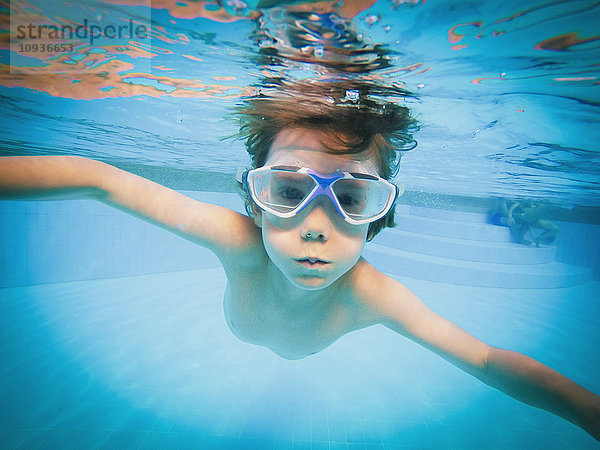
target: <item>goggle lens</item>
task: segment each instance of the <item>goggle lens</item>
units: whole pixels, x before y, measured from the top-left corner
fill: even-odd
[[[315,186],[315,182],[309,175],[292,172],[273,170],[268,172],[264,172],[255,176],[252,181],[254,193],[258,196],[259,201],[273,210],[283,213],[287,213],[292,211],[298,207]]]
[[[342,208],[347,215],[356,220],[366,220],[379,214],[388,204],[390,197],[394,192],[384,188],[387,187],[376,180],[364,180],[340,179],[333,184],[332,188]]]

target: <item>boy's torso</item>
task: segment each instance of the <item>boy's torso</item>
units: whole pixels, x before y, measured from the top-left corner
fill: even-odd
[[[300,359],[323,350],[345,334],[375,323],[368,307],[353,298],[351,281],[340,289],[334,290],[330,288],[331,295],[326,295],[324,301],[313,305],[291,304],[273,288],[272,272],[267,269],[268,257],[252,267],[228,271],[228,282],[224,297],[224,310],[227,323],[232,332],[240,339],[246,342],[265,346],[286,359]],[[352,279],[352,274],[348,273],[348,280]]]

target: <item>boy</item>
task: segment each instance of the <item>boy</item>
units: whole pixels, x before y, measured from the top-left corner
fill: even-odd
[[[498,212],[492,215],[492,223],[510,228],[512,236],[515,242],[525,245],[535,245],[538,247],[542,244],[552,244],[556,239],[557,235],[560,230],[558,226],[549,220],[542,218],[545,208],[530,201],[512,201],[509,208],[507,200],[501,200],[498,206]],[[539,230],[536,235],[533,231],[534,228]]]
[[[95,198],[164,227],[213,251],[219,257],[228,279],[223,305],[229,327],[239,339],[268,347],[284,358],[299,359],[320,351],[348,332],[380,323],[425,346],[484,382],[522,401],[546,409],[576,424],[600,441],[600,397],[536,361],[518,353],[489,346],[430,310],[402,284],[378,271],[360,256],[364,245],[384,227],[393,225],[393,206],[400,190],[389,181],[398,163],[398,147],[408,147],[413,142],[409,130],[415,125],[407,109],[382,99],[384,95],[407,95],[402,90],[355,82],[318,82],[302,81],[247,99],[241,111],[241,135],[246,138],[254,169],[243,172],[242,181],[249,197],[247,204],[249,217],[222,207],[201,203],[157,184],[102,163],[79,157],[17,157],[0,159],[0,194],[14,198],[62,194]]]

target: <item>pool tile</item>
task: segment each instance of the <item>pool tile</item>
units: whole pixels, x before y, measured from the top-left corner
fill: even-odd
[[[81,428],[69,431],[66,438],[60,447],[63,448],[96,448],[103,444],[109,437],[112,434],[113,430],[109,429],[93,428]]]
[[[109,450],[120,449],[130,440],[130,436],[131,430],[119,429],[112,432],[100,446],[101,449]],[[146,432],[139,432],[137,445],[140,445],[146,437]]]
[[[363,433],[363,429],[362,424],[360,420],[347,420],[345,421],[347,437],[347,442],[352,443],[365,443],[365,437]]]
[[[265,439],[251,438],[241,437],[235,441],[236,447],[234,448],[253,450],[271,450],[275,444],[275,440],[271,439]]]
[[[273,450],[293,450],[294,446],[294,441],[290,439],[280,439],[274,441]]]
[[[345,442],[334,441],[330,441],[329,444],[329,450],[347,450],[348,448],[347,443]]]
[[[347,442],[348,436],[346,429],[346,422],[342,419],[334,419],[328,419],[328,431],[329,439],[332,441]]]
[[[310,419],[303,418],[299,418],[294,425],[294,441],[312,441],[312,425]]]

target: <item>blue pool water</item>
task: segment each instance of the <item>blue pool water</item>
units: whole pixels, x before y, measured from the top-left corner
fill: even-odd
[[[349,334],[318,354],[299,361],[284,360],[265,348],[241,342],[232,335],[224,320],[222,302],[226,279],[217,259],[201,248],[91,200],[52,202],[2,202],[2,242],[14,242],[13,248],[3,245],[3,279],[2,300],[1,393],[4,411],[0,420],[0,442],[7,448],[349,448],[371,449],[422,448],[596,448],[598,444],[582,430],[546,412],[526,406],[490,388],[426,350],[379,325]],[[454,225],[464,230],[461,246],[482,247],[493,244],[499,253],[475,264],[466,259],[482,259],[475,253],[432,256],[386,244],[387,233],[367,248],[367,256],[373,264],[403,282],[435,310],[486,342],[526,353],[592,390],[600,390],[596,370],[600,365],[600,355],[594,345],[600,337],[598,306],[600,285],[583,266],[555,262],[565,257],[554,253],[552,262],[544,262],[548,248],[528,248],[510,242],[484,241],[506,230],[474,221],[479,216],[454,210],[399,208],[398,233],[404,233],[403,244],[410,241],[409,223],[430,221],[420,238],[421,244]],[[228,194],[185,192],[197,198],[241,209],[241,201]],[[503,263],[489,285],[483,271],[490,265],[496,271],[502,248],[524,265]],[[572,270],[559,287],[551,263]],[[400,265],[394,265],[381,247],[403,252]],[[452,244],[450,237],[437,236],[437,249]],[[535,275],[514,278],[514,266]],[[553,288],[533,286],[540,275]],[[466,284],[460,282],[462,264],[468,268]],[[424,257],[430,269],[413,270]],[[523,250],[533,252],[534,260],[524,261]],[[470,240],[468,230],[477,230],[478,240]]]
[[[489,388],[425,350],[380,326],[350,334],[319,354],[300,361],[283,360],[266,349],[237,341],[226,328],[221,306],[225,277],[219,268],[141,276],[2,289],[3,307],[2,383],[3,411],[0,435],[4,447],[31,448],[363,448],[597,448],[597,444],[585,432],[548,413],[523,405]],[[595,373],[600,357],[582,342],[596,342],[600,338],[597,309],[598,281],[570,288],[541,290],[478,288],[402,279],[436,310],[488,342],[520,350],[537,358],[592,389],[600,388]]]
[[[129,24],[148,27],[150,38],[75,40],[72,51],[38,54],[18,45],[41,44],[40,40],[14,41],[0,51],[0,155],[74,154],[102,160],[147,177],[201,200],[243,210],[232,185],[236,169],[249,163],[241,141],[222,140],[237,130],[226,114],[262,77],[277,75],[292,79],[338,75],[331,55],[347,41],[327,35],[342,21],[353,39],[350,49],[367,48],[366,57],[344,68],[360,67],[360,77],[403,84],[420,98],[406,102],[422,122],[418,148],[404,156],[398,180],[407,188],[398,208],[398,228],[385,232],[364,250],[368,261],[408,286],[429,306],[487,343],[530,355],[593,391],[599,393],[600,341],[600,194],[597,138],[600,71],[598,64],[600,7],[593,1],[436,2],[429,0],[331,3],[305,43],[291,42],[289,12],[280,2],[160,2],[150,7],[126,0],[116,6],[106,2],[12,2],[1,10],[14,37],[20,24]],[[242,448],[273,449],[518,448],[598,448],[598,443],[577,427],[546,412],[526,406],[490,388],[417,345],[378,325],[349,334],[318,354],[299,361],[285,361],[267,349],[238,341],[227,328],[221,307],[226,280],[216,258],[207,251],[155,227],[98,203],[81,201],[0,202],[0,448]],[[488,224],[487,215],[497,197],[537,200],[549,205],[550,218],[562,228],[555,244],[538,248],[515,245],[506,229]]]

